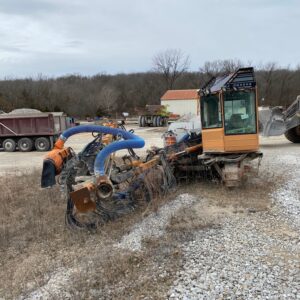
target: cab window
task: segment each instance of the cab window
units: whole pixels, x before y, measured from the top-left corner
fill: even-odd
[[[201,105],[201,114],[202,128],[206,129],[213,128],[218,128],[222,127],[222,120],[220,103],[219,96],[217,95],[207,95],[209,96],[205,96],[201,97],[200,101]]]
[[[256,133],[256,119],[255,112],[256,114],[255,105],[255,91],[249,92],[228,92],[224,93],[224,104],[225,126],[225,135],[244,134],[252,134]]]

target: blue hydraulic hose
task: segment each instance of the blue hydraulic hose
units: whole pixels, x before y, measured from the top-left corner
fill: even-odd
[[[90,132],[97,132],[105,134],[120,135],[125,139],[121,141],[116,141],[110,144],[103,149],[97,154],[94,165],[94,171],[96,175],[105,175],[105,161],[108,156],[112,153],[119,150],[123,149],[134,148],[143,148],[145,144],[144,139],[129,132],[121,129],[102,126],[94,125],[84,125],[80,126],[72,127],[61,134],[60,139],[65,141],[71,136],[79,133]]]
[[[188,140],[189,136],[189,135],[190,134],[186,133],[179,139],[178,143],[183,142]]]

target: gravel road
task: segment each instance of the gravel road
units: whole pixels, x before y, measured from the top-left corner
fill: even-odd
[[[44,157],[46,153],[34,151],[30,152],[20,152],[18,151],[10,153],[11,152],[4,152],[3,149],[0,149],[0,174],[15,173],[20,173],[29,172],[35,169],[41,169]],[[152,146],[163,147],[163,142],[161,136],[166,129],[165,127],[157,128],[141,128],[135,125],[128,125],[126,129],[134,129],[136,134],[140,136],[145,139],[145,147],[142,149],[138,149],[135,151],[139,154],[144,154],[146,149],[148,149]],[[85,133],[71,136],[66,143],[66,146],[71,147],[77,152],[81,151],[87,143],[93,139],[92,135],[89,133]],[[117,155],[124,155],[128,151],[119,151]]]

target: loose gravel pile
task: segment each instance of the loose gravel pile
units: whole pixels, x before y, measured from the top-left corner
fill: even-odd
[[[278,228],[277,220],[263,213],[257,213],[250,216],[236,215],[223,219],[221,228],[211,228],[197,233],[193,241],[183,246],[185,264],[182,270],[177,273],[177,277],[169,293],[170,299],[300,299],[300,272],[299,258],[300,250],[299,235],[285,239],[281,239],[276,236],[272,237],[264,233],[264,228],[273,225]]]
[[[135,225],[132,229],[130,233],[122,238],[121,242],[116,245],[117,247],[130,250],[135,251],[141,250],[142,240],[149,237],[158,237],[162,236],[165,232],[165,227],[169,222],[170,218],[174,215],[181,209],[185,207],[194,203],[197,199],[196,197],[189,194],[181,194],[176,199],[171,201],[165,205],[160,208],[157,213],[152,213],[147,217],[140,223]]]

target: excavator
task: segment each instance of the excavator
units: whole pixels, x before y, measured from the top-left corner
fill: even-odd
[[[294,143],[300,143],[300,96],[298,96],[294,102],[285,110],[281,106],[271,107],[259,107],[259,123],[262,136],[278,136],[284,134],[286,138],[290,141]]]
[[[144,147],[145,141],[131,130],[127,131],[123,125],[110,126],[84,125],[71,128],[62,133],[52,149],[44,159],[41,183],[43,188],[51,187],[58,183],[63,189],[67,204],[66,215],[66,223],[72,227],[81,228],[95,228],[103,223],[128,213],[137,208],[147,205],[157,197],[161,197],[171,192],[176,185],[192,180],[217,180],[229,188],[235,188],[241,185],[251,173],[255,160],[260,161],[263,155],[259,150],[257,90],[253,68],[242,68],[231,74],[214,78],[199,89],[201,112],[202,131],[198,134],[187,134],[179,141],[161,148],[155,147],[149,148],[143,157],[136,156],[135,149]],[[64,146],[69,137],[84,132],[89,132],[93,134],[94,140],[87,144],[81,152],[75,153],[72,148]],[[116,156],[116,152],[122,149],[127,149],[129,153],[121,157]]]

